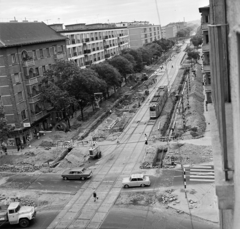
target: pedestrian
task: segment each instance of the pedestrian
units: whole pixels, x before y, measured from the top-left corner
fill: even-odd
[[[98,199],[96,192],[94,190],[93,194],[94,202]]]
[[[147,135],[145,133],[145,145],[148,145]]]

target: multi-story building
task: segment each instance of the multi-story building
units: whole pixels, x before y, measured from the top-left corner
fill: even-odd
[[[240,229],[240,169],[239,165],[240,161],[240,102],[240,17],[240,0],[210,0],[209,10],[210,16],[208,29],[209,33],[210,59],[212,95],[213,103],[209,105],[208,110],[211,119],[210,123],[211,127],[212,143],[215,177],[216,192],[218,201],[220,229]]]
[[[212,102],[211,91],[211,80],[210,61],[210,55],[209,50],[210,52],[209,38],[208,25],[210,21],[209,14],[209,6],[205,6],[207,7],[203,7],[199,8],[199,12],[201,13],[201,26],[203,38],[202,50],[203,64],[203,69],[204,77],[203,82],[204,80],[205,92],[206,100],[209,104],[210,103]]]
[[[93,24],[89,25],[81,24],[76,24],[72,25],[66,25],[65,29],[59,30],[59,28],[56,29],[58,33],[62,34],[68,38],[67,43],[67,49],[68,59],[75,61],[78,66],[82,68],[88,67],[92,64],[96,64],[104,61],[116,55],[120,54],[122,49],[129,48],[129,33],[127,27],[109,27],[109,24]],[[51,28],[55,28],[55,24],[54,26]]]
[[[174,23],[170,23],[165,26],[164,25],[165,34],[165,38],[167,39],[176,37],[178,31],[186,27],[186,22],[172,22]]]
[[[155,40],[159,40],[162,38],[161,31],[161,26],[159,25],[147,25],[143,26],[143,25],[138,26],[136,25],[131,25],[133,26],[128,26],[129,31],[130,45],[131,48],[137,48],[141,47],[145,44],[152,42]]]
[[[20,22],[14,22],[12,23],[0,23],[0,102],[4,109],[6,117],[8,123],[15,127],[12,138],[10,138],[8,144],[14,146],[21,140],[26,144],[26,138],[33,138],[34,134],[41,130],[47,130],[50,125],[51,114],[46,110],[44,104],[41,103],[40,99],[41,93],[39,83],[45,71],[51,68],[51,67],[56,61],[56,59],[66,59],[66,38],[53,30],[43,23],[29,22],[24,23]]]

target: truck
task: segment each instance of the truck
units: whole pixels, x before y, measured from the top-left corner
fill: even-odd
[[[36,216],[36,211],[35,207],[31,206],[21,206],[19,202],[13,202],[8,205],[9,204],[4,204],[0,205],[0,226],[6,223],[8,223],[12,225],[18,224],[20,227],[25,228],[29,226],[30,225],[30,221],[34,219]]]
[[[92,145],[89,150],[89,157],[92,159],[97,159],[101,158],[101,152],[100,147],[95,144],[92,144]]]

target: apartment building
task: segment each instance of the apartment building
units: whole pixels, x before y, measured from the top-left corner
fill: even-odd
[[[199,12],[201,13],[201,27],[203,39],[202,50],[203,70],[203,75],[204,73],[203,80],[205,88],[205,92],[206,100],[208,103],[212,103],[211,88],[211,80],[210,61],[210,55],[209,51],[210,51],[209,39],[209,35],[208,26],[210,21],[209,12],[209,6],[205,6],[207,7],[203,7],[199,8]]]
[[[144,26],[140,25],[140,26],[133,25],[128,27],[129,31],[130,45],[131,48],[136,48],[134,49],[141,47],[145,44],[152,42],[155,40],[159,40],[162,38],[161,31],[161,26],[159,25],[150,25]]]
[[[174,23],[170,23],[165,26],[164,27],[164,33],[166,34],[164,34],[166,39],[172,38],[176,37],[178,31],[186,27],[186,22],[172,22]]]
[[[15,147],[18,142],[21,141],[25,144],[27,139],[31,140],[38,131],[43,130],[48,130],[51,123],[51,113],[48,112],[44,104],[41,103],[40,99],[41,93],[39,83],[45,71],[51,68],[57,59],[66,59],[66,38],[53,30],[43,23],[29,22],[24,23],[20,22],[16,22],[12,23],[0,23],[0,105],[3,106],[8,124],[12,125],[15,129],[8,141],[8,147]]]
[[[240,161],[240,102],[240,13],[240,0],[210,0],[209,11],[209,22],[208,29],[209,35],[210,59],[212,97],[213,103],[208,107],[211,117],[211,127],[212,143],[215,177],[216,192],[218,201],[220,229],[236,229],[240,228],[240,169],[239,165]]]
[[[74,60],[78,66],[82,68],[88,67],[92,64],[96,64],[104,61],[116,55],[120,54],[122,49],[129,48],[129,33],[127,27],[109,27],[109,24],[91,24],[90,25],[80,24],[66,25],[65,29],[59,30],[57,32],[67,37],[67,54],[68,60]]]

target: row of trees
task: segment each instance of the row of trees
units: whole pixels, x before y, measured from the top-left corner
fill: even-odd
[[[83,112],[84,107],[88,104],[94,104],[94,93],[98,92],[102,92],[105,98],[109,96],[110,89],[116,90],[116,88],[120,87],[123,81],[127,81],[127,75],[130,74],[143,71],[144,65],[150,65],[154,58],[162,57],[160,56],[174,45],[173,41],[163,39],[153,42],[137,49],[130,49],[130,48],[123,50],[121,54],[98,64],[93,64],[90,68],[82,69],[77,66],[73,61],[58,61],[54,67],[45,73],[45,78],[41,81],[42,102],[46,104],[51,104],[55,111],[61,111],[66,115],[68,106],[79,107],[81,110],[83,120]]]

